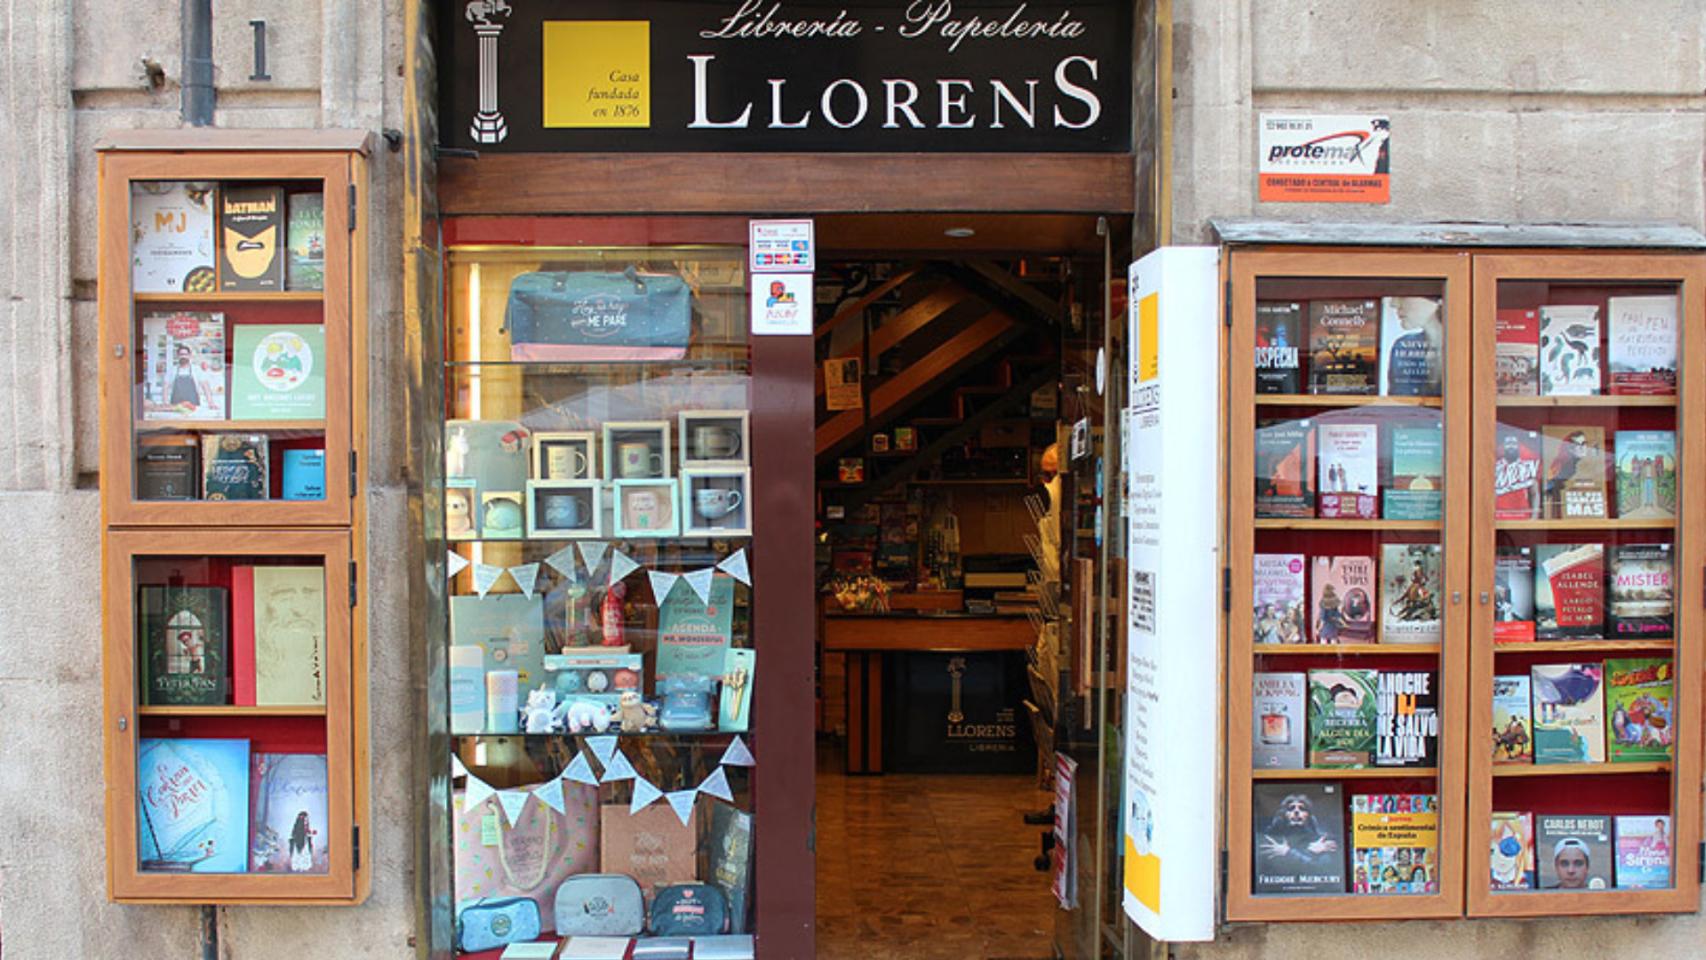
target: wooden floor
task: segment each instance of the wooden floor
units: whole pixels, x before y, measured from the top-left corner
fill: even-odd
[[[1023,824],[1022,813],[1047,807],[1050,799],[1030,776],[898,775],[846,777],[837,754],[821,754],[817,782],[817,956],[823,960],[1029,960],[1053,957],[1054,902],[1047,874],[1033,868],[1043,827]]]

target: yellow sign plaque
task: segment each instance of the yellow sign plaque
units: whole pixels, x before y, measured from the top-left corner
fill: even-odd
[[[649,21],[545,21],[542,34],[543,120],[544,128],[650,128],[650,66]]]

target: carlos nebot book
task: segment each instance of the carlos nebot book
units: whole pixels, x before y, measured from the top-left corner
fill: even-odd
[[[1604,815],[1588,815],[1536,813],[1535,818],[1535,851],[1540,889],[1589,890],[1604,890],[1611,888],[1613,874],[1612,817]]]

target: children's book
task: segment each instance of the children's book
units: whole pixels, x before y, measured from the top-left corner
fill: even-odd
[[[1540,344],[1539,355],[1541,395],[1598,395],[1601,387],[1600,324],[1599,307],[1590,305],[1549,305],[1540,307]]]
[[[1547,425],[1542,427],[1542,441],[1544,461],[1543,514],[1544,519],[1604,519],[1608,517],[1604,429],[1595,426]]]
[[[137,757],[138,855],[143,872],[245,873],[248,865],[250,740],[244,739],[140,739]]]
[[[1494,812],[1491,817],[1490,852],[1490,887],[1494,890],[1518,890],[1533,889],[1536,882],[1534,854],[1532,813],[1524,812]]]
[[[1438,800],[1435,794],[1372,794],[1351,796],[1352,843],[1351,892],[1361,894],[1418,894],[1437,893],[1439,884],[1438,841]]]
[[[1673,295],[1610,297],[1607,302],[1608,327],[1607,346],[1609,374],[1609,393],[1616,395],[1672,395],[1676,392],[1678,309],[1677,297]]]
[[[1493,699],[1492,759],[1495,764],[1533,762],[1533,730],[1530,695],[1532,678],[1526,674],[1494,676]]]
[[[1668,430],[1618,430],[1614,435],[1617,517],[1624,519],[1645,519],[1656,520],[1675,519],[1677,507],[1677,449],[1675,432]]]
[[[1395,426],[1387,431],[1390,447],[1390,473],[1381,491],[1383,505],[1382,514],[1385,519],[1436,520],[1441,518],[1444,479],[1443,474],[1443,430],[1437,421],[1419,426]]]
[[[1674,618],[1673,561],[1670,543],[1633,543],[1614,545],[1608,578],[1607,634],[1615,638],[1661,638],[1673,636]]]
[[[1535,665],[1531,670],[1535,764],[1576,763],[1599,763],[1605,760],[1605,721],[1602,665],[1598,663]]]
[[[327,759],[325,754],[256,753],[251,756],[250,785],[251,816],[249,866],[250,872],[307,874],[326,873],[329,869],[329,821]]]
[[[1672,660],[1667,658],[1606,659],[1604,666],[1606,709],[1608,720],[1607,747],[1610,763],[1668,761],[1673,758],[1675,730],[1675,686]]]
[[[1542,440],[1539,432],[1513,427],[1501,423],[1497,425],[1498,449],[1494,464],[1494,507],[1496,520],[1514,520],[1539,519],[1541,503]]]
[[[1365,768],[1373,765],[1376,746],[1377,707],[1376,694],[1376,671],[1367,668],[1335,671],[1315,670],[1309,671],[1309,766],[1313,768]]]
[[[1494,640],[1495,644],[1533,642],[1536,638],[1535,624],[1534,591],[1535,581],[1533,552],[1531,547],[1501,546],[1496,549],[1494,573]]]
[[[1428,671],[1382,670],[1376,674],[1377,717],[1375,765],[1385,767],[1436,767],[1439,730],[1437,674]]]
[[[1341,893],[1345,891],[1345,860],[1344,799],[1337,782],[1308,782],[1296,783],[1256,782],[1253,786],[1252,831],[1254,867],[1251,892],[1259,894],[1298,893]]]
[[[1258,644],[1293,644],[1305,642],[1305,556],[1301,554],[1255,554],[1253,558],[1253,641]]]
[[[232,329],[231,409],[234,420],[322,420],[326,411],[326,355],[324,327],[319,324],[266,324],[236,323]]]
[[[1380,315],[1380,301],[1371,299],[1317,300],[1310,303],[1310,351],[1309,370],[1310,392],[1316,394],[1377,394]]]
[[[1537,640],[1546,641],[1603,637],[1604,633],[1604,595],[1605,589],[1604,546],[1600,543],[1580,544],[1540,544],[1535,547],[1536,572],[1535,581],[1535,635]]]
[[[221,312],[182,312],[145,315],[142,320],[142,416],[145,421],[168,420],[218,420],[226,418],[225,319]]]
[[[1615,869],[1615,887],[1623,889],[1669,889],[1672,885],[1672,860],[1671,817],[1657,815],[1629,815],[1615,817],[1616,864]]]
[[[181,587],[141,586],[138,592],[138,625],[141,641],[142,703],[149,706],[180,705],[218,706],[227,704],[229,661],[227,589],[216,587]]]
[[[1441,638],[1442,589],[1441,572],[1441,547],[1437,544],[1400,544],[1388,543],[1381,546],[1381,612],[1379,616],[1379,643],[1438,643]]]
[[[1376,613],[1375,558],[1364,556],[1318,556],[1313,559],[1310,579],[1312,595],[1311,609],[1312,617],[1311,642],[1322,644],[1375,643]]]
[[[1299,302],[1263,300],[1256,303],[1255,356],[1256,392],[1260,394],[1296,394],[1301,392],[1302,308]]]
[[[1496,314],[1495,327],[1495,373],[1496,393],[1501,396],[1533,396],[1539,393],[1539,311],[1532,309],[1499,309]]]
[[[1302,769],[1306,766],[1304,743],[1306,727],[1304,702],[1307,677],[1302,672],[1258,672],[1253,675],[1253,720],[1252,767],[1256,769]]]
[[[1438,297],[1412,296],[1388,296],[1381,300],[1380,394],[1396,396],[1441,396],[1444,320],[1442,302]]]
[[[1315,480],[1315,434],[1310,420],[1278,420],[1258,423],[1255,440],[1255,496],[1257,517],[1313,518],[1316,511]]]
[[[1612,887],[1613,869],[1612,820],[1611,816],[1536,813],[1535,818],[1535,851],[1540,889],[1605,890]]]
[[[1378,516],[1378,487],[1379,465],[1378,428],[1375,424],[1323,422],[1318,425],[1318,469],[1317,473],[1318,515],[1324,518],[1374,518]]]

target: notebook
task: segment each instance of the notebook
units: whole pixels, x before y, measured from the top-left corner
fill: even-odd
[[[632,939],[627,937],[573,936],[566,941],[559,956],[560,960],[625,960]]]

